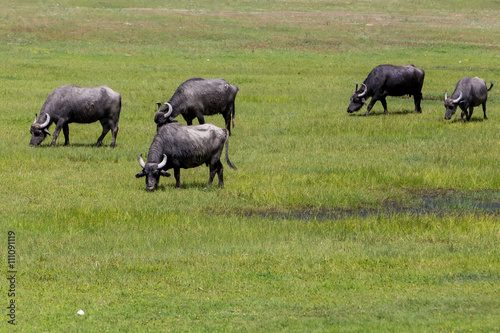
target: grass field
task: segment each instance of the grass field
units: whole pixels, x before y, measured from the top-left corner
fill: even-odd
[[[1,314],[0,331],[37,332],[222,332],[226,331],[363,332],[500,332],[500,41],[500,1],[403,1],[138,1],[7,0],[0,4],[0,177],[1,229],[4,276],[0,293]],[[162,178],[157,192],[146,192],[144,180],[133,177],[139,171],[138,154],[146,154],[157,127],[153,120],[157,101],[166,102],[184,79],[196,77],[223,78],[240,88],[236,101],[236,126],[231,137],[229,155],[238,172],[225,165],[225,189],[205,188],[209,173],[206,167],[181,171],[182,190],[175,190],[173,178]],[[99,124],[69,124],[71,145],[65,148],[62,133],[55,148],[49,147],[50,137],[38,148],[29,148],[29,128],[47,96],[57,85],[97,86],[105,84],[122,94],[122,110],[116,148],[110,149],[111,134],[105,138],[103,147],[93,147],[102,129]],[[368,117],[346,112],[356,82],[362,82],[373,67],[386,63],[403,65],[411,63],[426,71],[421,114],[413,113],[413,99],[388,97],[388,116],[378,102]],[[480,77],[495,84],[488,97],[488,121],[477,107],[471,122],[461,124],[459,112],[451,121],[444,121],[444,90],[450,92],[464,75]],[[15,297],[9,296],[8,231],[15,232]],[[11,299],[15,300],[15,327],[8,323]],[[206,120],[223,127],[222,116],[212,116]]]

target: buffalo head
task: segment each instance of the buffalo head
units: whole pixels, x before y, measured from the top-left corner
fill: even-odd
[[[367,88],[365,84],[363,82],[360,90],[358,90],[358,83],[356,83],[356,86],[355,91],[351,97],[349,106],[348,107],[347,111],[348,113],[352,113],[361,109],[366,103],[365,96],[367,92]]]
[[[171,175],[167,172],[161,169],[166,166],[167,161],[167,157],[164,153],[163,160],[159,163],[145,163],[142,157],[142,153],[139,156],[139,164],[143,169],[140,173],[136,174],[136,178],[146,177],[146,189],[149,191],[154,191],[158,185],[160,176],[164,176],[168,177]]]
[[[171,117],[173,110],[173,106],[169,103],[164,103],[164,107],[162,108],[161,102],[157,102],[158,110],[158,111],[155,115],[154,120],[157,125],[160,126],[167,123],[171,123],[178,122],[173,118]]]
[[[447,96],[447,91],[445,91],[445,105],[446,111],[444,119],[447,120],[451,119],[451,117],[455,114],[457,106],[458,106],[461,101],[463,97],[463,95],[461,91],[460,92],[459,97],[455,99],[449,98]]]
[[[47,128],[50,124],[50,118],[49,114],[46,114],[46,118],[45,122],[41,124],[37,123],[37,115],[36,113],[35,118],[35,119],[32,125],[31,124],[30,132],[32,135],[30,142],[30,146],[36,147],[37,146],[45,139],[47,135],[51,135],[50,134],[47,129]]]

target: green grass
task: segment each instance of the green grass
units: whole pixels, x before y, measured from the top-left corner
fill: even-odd
[[[6,1],[0,8],[0,174],[1,230],[5,243],[1,255],[6,263],[7,230],[16,231],[18,281],[16,295],[18,332],[181,331],[488,332],[499,331],[500,253],[499,201],[500,109],[499,95],[500,7],[498,1],[419,1],[409,4],[399,1],[294,1],[196,1],[114,1],[79,1]],[[173,178],[162,178],[157,192],[146,193],[144,180],[133,177],[139,171],[138,154],[146,154],[156,129],[153,119],[157,101],[167,101],[181,82],[194,76],[225,79],[240,88],[236,101],[236,126],[230,139],[230,158],[240,171],[225,167],[225,189],[205,188],[209,173],[206,167],[181,171],[182,190],[175,190]],[[62,84],[93,86],[105,84],[123,95],[123,103],[116,149],[92,147],[101,131],[100,124],[70,124],[70,147],[64,147],[62,133],[55,148],[49,148],[50,138],[36,149],[29,147],[29,127],[51,90]],[[356,82],[362,82],[372,68],[381,63],[413,64],[425,70],[423,114],[413,114],[413,101],[407,98],[388,98],[388,116],[377,102],[369,117],[345,112]],[[465,75],[480,77],[495,83],[487,104],[489,120],[484,121],[479,107],[470,122],[444,121],[444,90],[452,91],[457,81]],[[1,299],[6,315],[9,298],[4,284]],[[223,118],[213,116],[207,120],[224,127]],[[1,330],[12,328],[2,315]]]

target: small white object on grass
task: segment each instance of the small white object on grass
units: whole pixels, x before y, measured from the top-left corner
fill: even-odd
[[[80,309],[77,313],[79,315],[83,316],[84,315],[84,311]]]

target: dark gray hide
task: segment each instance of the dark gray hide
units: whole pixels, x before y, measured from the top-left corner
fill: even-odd
[[[209,115],[222,114],[225,120],[225,127],[231,134],[231,120],[234,128],[235,122],[235,99],[239,88],[230,84],[225,79],[213,79],[193,78],[184,82],[178,87],[169,101],[163,108],[159,108],[157,113],[154,119],[158,126],[171,122],[165,115],[171,107],[172,112],[171,119],[175,118],[181,114],[189,126],[191,125],[194,118],[198,119],[199,124],[205,124],[204,116]]]
[[[379,65],[373,69],[363,83],[359,91],[357,82],[354,94],[351,97],[351,101],[346,112],[351,113],[357,111],[366,105],[366,99],[371,97],[371,101],[368,105],[365,115],[368,115],[374,104],[380,100],[384,108],[384,113],[388,113],[386,98],[388,96],[414,95],[415,112],[423,112],[420,105],[422,98],[421,92],[425,75],[424,71],[412,65],[403,66],[383,65]]]
[[[461,118],[462,122],[464,114],[468,122],[472,115],[474,107],[482,105],[484,115],[484,119],[488,119],[486,115],[486,104],[488,93],[493,87],[493,83],[489,83],[492,84],[488,90],[485,80],[478,78],[479,77],[471,78],[466,76],[457,83],[455,90],[449,99],[447,95],[447,91],[445,91],[445,106],[446,110],[444,119],[449,120],[455,114],[457,105],[462,109]]]
[[[30,143],[31,146],[37,146],[49,135],[48,128],[52,123],[56,124],[52,139],[51,146],[55,146],[56,141],[61,129],[63,129],[65,140],[65,145],[69,145],[69,123],[89,123],[100,121],[103,129],[102,133],[97,142],[97,146],[102,145],[102,140],[109,131],[112,130],[112,136],[111,147],[115,146],[121,107],[121,95],[106,86],[94,87],[80,87],[73,85],[65,85],[54,89],[49,95],[41,109],[39,119],[35,114],[35,120],[31,127],[30,132],[32,135]]]
[[[219,187],[223,187],[223,166],[220,159],[225,142],[226,146],[226,160],[229,166],[236,170],[236,168],[230,161],[228,155],[228,134],[227,130],[208,124],[189,126],[182,125],[178,123],[169,123],[158,127],[158,131],[153,140],[148,153],[147,161],[143,162],[142,155],[139,155],[139,163],[143,169],[136,177],[146,177],[146,189],[150,191],[154,191],[158,184],[160,176],[171,176],[165,171],[173,168],[176,181],[176,187],[180,188],[180,168],[186,169],[193,168],[205,164],[210,168],[208,186],[212,183],[216,172],[219,179]]]

